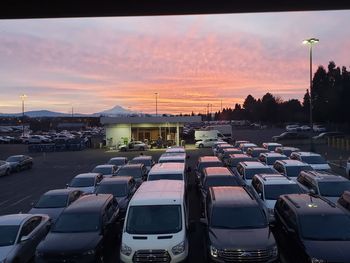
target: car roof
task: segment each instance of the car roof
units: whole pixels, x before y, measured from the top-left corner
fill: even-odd
[[[224,152],[235,151],[242,151],[240,149],[232,146],[233,147],[225,148],[223,150]]]
[[[145,165],[141,163],[136,163],[138,164],[127,164],[123,165],[118,169],[126,169],[139,168]]]
[[[107,201],[114,197],[113,196],[109,194],[91,194],[87,195],[84,195],[78,199],[65,209],[63,213],[80,212],[98,212],[103,208]]]
[[[50,190],[44,193],[44,195],[68,195],[73,192],[78,190],[76,189],[67,188],[63,189],[56,189]]]
[[[105,184],[120,184],[127,183],[134,178],[130,176],[113,176],[115,177],[105,178],[100,182],[100,185]]]
[[[222,162],[217,158],[219,157],[213,156],[201,156],[200,158],[199,156],[198,162]]]
[[[296,147],[285,146],[281,146],[276,148],[277,149],[287,150],[291,150],[294,151],[292,150],[300,151],[300,149]]]
[[[282,144],[274,142],[264,142],[263,145],[270,146],[282,146]]]
[[[321,213],[334,214],[343,214],[344,212],[339,208],[337,208],[335,204],[319,196],[306,194],[290,194],[288,195],[282,195],[281,198],[288,202],[299,214],[316,215]]]
[[[302,162],[298,160],[288,159],[284,159],[286,160],[279,160],[275,162],[278,162],[285,166],[310,166],[309,164]]]
[[[158,158],[161,159],[186,159],[186,153],[164,153]]]
[[[229,155],[231,159],[236,158],[252,158],[252,157],[246,154],[240,153],[238,154],[231,154]]]
[[[185,168],[185,164],[183,163],[170,162],[168,163],[158,163],[153,166],[150,171],[149,174],[162,174],[173,173],[177,173],[181,174],[184,172]]]
[[[256,147],[257,145],[253,143],[249,143],[251,142],[247,143],[242,143],[241,142],[240,147]]]
[[[98,165],[94,168],[111,168],[116,166],[112,164],[104,164],[102,165]]]
[[[261,147],[257,146],[258,147],[252,147],[248,148],[248,150],[251,149],[249,150],[255,151],[259,150],[264,151],[269,151],[265,148]]]
[[[256,177],[260,179],[263,183],[264,184],[274,185],[289,184],[298,184],[289,178],[283,175],[279,174],[257,174],[253,176]]]
[[[137,156],[132,159],[133,160],[150,160],[154,157],[150,156],[147,156],[146,155],[142,156]]]
[[[231,171],[226,167],[206,167],[208,168],[204,168],[203,172],[207,175],[205,176],[228,176],[233,175]]]
[[[170,148],[166,149],[166,151],[164,152],[169,153],[184,153],[186,152],[184,148],[182,147],[173,147],[175,148]]]
[[[6,215],[0,216],[0,225],[21,225],[24,221],[33,216],[32,214],[9,214],[11,215]]]
[[[313,178],[314,180],[328,182],[345,182],[349,181],[349,180],[339,175],[334,174],[327,171],[302,171],[301,173],[305,176]]]
[[[292,153],[300,156],[322,156],[320,154],[311,152],[294,152],[296,153]]]
[[[13,157],[25,157],[27,155],[11,155],[13,156],[9,156],[8,158]]]
[[[130,202],[129,206],[138,205],[149,205],[172,204],[178,204],[178,205],[183,203],[184,193],[185,186],[183,181],[179,180],[157,180],[153,181],[147,181],[141,184],[141,185],[136,192],[132,198]]]
[[[109,160],[124,160],[129,158],[126,157],[114,157]]]
[[[265,168],[270,167],[258,161],[243,161],[245,162],[240,162],[242,166],[249,169],[250,168]]]
[[[286,157],[286,158],[288,157],[283,154],[278,153],[274,152],[264,152],[266,153],[261,153],[261,155],[268,157]]]
[[[212,201],[214,204],[214,206],[243,206],[241,205],[248,206],[258,206],[258,204],[254,197],[244,188],[239,186],[220,186],[218,187],[210,187],[209,190],[211,197]]]
[[[78,175],[74,177],[76,178],[94,178],[99,175],[101,174],[97,173],[83,173],[82,174],[78,174]]]

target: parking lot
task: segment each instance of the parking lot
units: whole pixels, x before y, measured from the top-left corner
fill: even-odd
[[[109,151],[105,149],[89,149],[84,151],[68,152],[38,153],[30,155],[34,158],[34,165],[32,169],[0,178],[0,215],[22,212],[25,213],[31,208],[31,203],[35,202],[45,192],[51,189],[64,188],[69,181],[76,175],[80,173],[91,171],[96,165],[106,163],[111,157],[120,156],[126,156],[130,159],[140,154],[140,152],[121,152]],[[195,231],[190,234],[190,247],[189,262],[203,262],[204,248],[202,229],[198,223]],[[247,132],[241,131],[237,133],[236,139],[247,139],[260,144],[264,141],[269,141],[272,135],[276,135],[280,131],[251,131]],[[0,159],[5,159],[10,155],[19,154],[23,154],[27,151],[25,145],[0,145]],[[190,219],[199,222],[199,198],[197,192],[192,190],[188,193],[190,208]],[[211,149],[195,149],[192,147],[186,151],[190,157],[187,164],[193,169],[199,156],[208,155],[212,155]],[[111,252],[107,258],[107,262],[118,262],[119,244],[117,239],[110,250]],[[281,250],[281,262],[299,262],[295,258],[292,251]],[[164,150],[151,150],[144,155],[152,155],[156,162]],[[344,175],[344,170],[338,167],[333,167],[339,173]],[[331,152],[332,158],[336,158],[337,152]],[[301,147],[307,148],[307,144]]]

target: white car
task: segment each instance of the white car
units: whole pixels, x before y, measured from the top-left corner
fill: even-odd
[[[0,161],[0,176],[9,175],[11,171],[11,167],[9,162],[4,161]]]
[[[304,125],[299,128],[303,131],[310,131],[311,130],[310,126],[306,125]]]
[[[349,178],[350,176],[350,156],[348,160],[347,159],[346,169],[346,173]]]
[[[120,151],[144,151],[149,149],[148,145],[140,141],[134,141],[127,144],[128,145],[124,144],[120,145],[119,148]]]
[[[217,142],[220,142],[216,139],[205,139],[203,140],[198,141],[195,143],[195,147],[198,148],[205,148],[215,146],[213,145]]]
[[[30,136],[26,142],[30,144],[41,143],[48,143],[52,141],[46,137],[45,137],[41,135],[33,135],[31,136]]]
[[[73,178],[69,184],[67,184],[67,189],[70,189],[79,190],[87,194],[91,194],[94,193],[97,185],[103,178],[103,175],[98,173],[85,173],[77,175]]]

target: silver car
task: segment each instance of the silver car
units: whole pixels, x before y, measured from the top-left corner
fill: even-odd
[[[97,185],[103,178],[103,175],[99,173],[84,173],[76,176],[72,179],[70,183],[66,185],[67,189],[80,190],[85,193],[88,194],[94,193]]]
[[[149,149],[148,145],[140,141],[134,141],[127,144],[128,145],[124,144],[120,145],[119,148],[120,151],[144,151]]]
[[[4,161],[0,160],[0,176],[9,175],[11,171],[11,167],[9,162]]]
[[[51,225],[51,221],[47,215],[35,214],[15,214],[9,215],[0,216],[0,262],[22,263],[27,262],[34,257],[35,251],[37,246],[47,234]]]

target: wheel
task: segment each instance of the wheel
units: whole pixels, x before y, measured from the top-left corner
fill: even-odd
[[[199,144],[199,148],[203,148],[204,147],[203,144]]]
[[[144,147],[140,147],[140,151],[144,151],[145,150]]]

